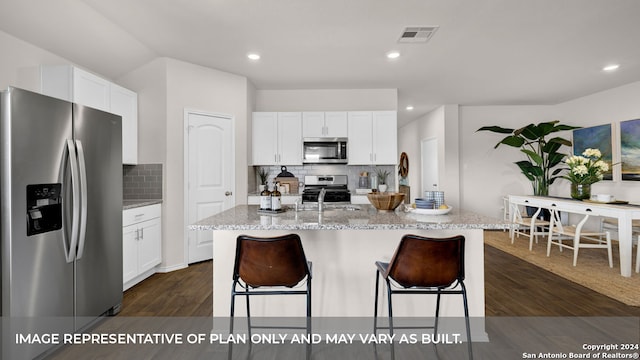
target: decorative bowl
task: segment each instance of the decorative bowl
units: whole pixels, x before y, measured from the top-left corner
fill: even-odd
[[[390,192],[380,193],[368,193],[367,196],[368,199],[373,206],[380,211],[393,211],[404,201],[405,193]]]

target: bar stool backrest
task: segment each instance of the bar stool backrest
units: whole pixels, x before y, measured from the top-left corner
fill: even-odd
[[[464,280],[464,236],[456,236],[448,238],[431,238],[414,235],[404,235],[389,264],[387,275],[396,282],[405,288],[414,287],[447,287],[455,282]]]
[[[234,280],[241,279],[251,287],[270,286],[281,286],[292,287],[296,285],[307,276],[311,276],[300,238],[296,233],[282,236],[265,238],[242,235],[237,237],[236,255],[234,269]]]

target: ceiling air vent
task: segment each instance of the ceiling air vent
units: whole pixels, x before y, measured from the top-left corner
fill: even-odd
[[[438,28],[438,26],[427,26],[423,27],[407,27],[403,30],[401,35],[398,41],[400,43],[425,43],[434,35]]]

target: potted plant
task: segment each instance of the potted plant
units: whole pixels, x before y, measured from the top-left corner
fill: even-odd
[[[259,168],[257,172],[258,177],[260,178],[259,191],[260,192],[264,190],[266,188],[268,176],[268,172],[267,170],[263,168]]]
[[[524,127],[517,129],[504,128],[499,126],[488,126],[482,127],[476,131],[489,131],[504,134],[509,134],[493,147],[497,148],[502,144],[518,148],[528,159],[514,162],[531,183],[534,195],[545,196],[549,195],[549,186],[557,179],[562,177],[559,173],[564,169],[560,165],[566,155],[558,151],[564,146],[572,146],[571,140],[560,137],[546,138],[551,134],[556,132],[576,129],[581,127],[559,124],[559,120],[548,122],[542,122],[538,124],[530,124]]]
[[[390,174],[390,171],[378,168],[375,169],[378,180],[378,188],[380,192],[386,192],[388,186],[387,183],[387,178]]]

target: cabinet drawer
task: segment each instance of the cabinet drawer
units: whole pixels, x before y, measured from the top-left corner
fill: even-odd
[[[153,205],[145,206],[137,208],[129,209],[123,211],[123,226],[127,226],[141,222],[160,217],[161,215],[161,204],[155,204]]]

